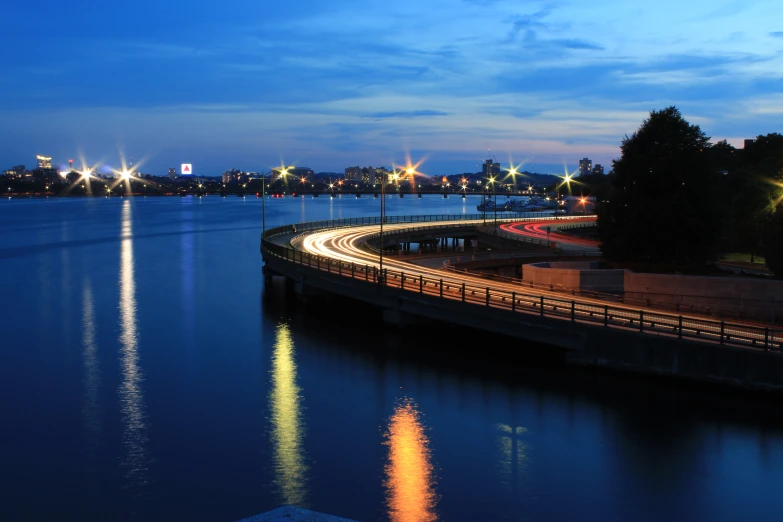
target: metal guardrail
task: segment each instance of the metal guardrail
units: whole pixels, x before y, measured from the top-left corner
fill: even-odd
[[[269,229],[262,235],[261,249],[264,256],[271,256],[313,269],[346,277],[359,281],[446,299],[519,313],[532,314],[606,327],[616,327],[640,332],[749,348],[783,350],[783,331],[764,327],[706,320],[675,315],[623,308],[549,297],[521,292],[494,289],[488,286],[481,286],[385,269],[380,274],[378,267],[346,262],[293,249],[272,242],[267,238],[291,232],[291,225]],[[348,219],[301,224],[312,228],[317,223],[325,223],[324,228],[347,225]],[[376,218],[354,218],[359,225]],[[421,216],[399,216],[400,219]]]
[[[571,229],[585,228],[596,227],[597,225],[595,221],[592,221],[588,223],[582,223],[567,225],[559,226],[556,231],[573,230]]]

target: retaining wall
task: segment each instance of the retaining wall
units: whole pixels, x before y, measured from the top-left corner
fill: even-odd
[[[546,262],[522,265],[522,278],[526,281],[551,286],[610,293],[622,292],[624,287],[624,270],[610,270],[600,269],[599,261],[590,261],[586,262]]]
[[[600,269],[600,262],[576,262],[546,262],[522,265],[522,276],[525,281],[556,287],[611,293],[622,293],[629,302],[654,304],[666,304],[675,309],[692,310],[696,309],[719,316],[727,315],[763,321],[773,321],[783,324],[783,281],[760,279],[636,273],[630,270],[614,269]]]

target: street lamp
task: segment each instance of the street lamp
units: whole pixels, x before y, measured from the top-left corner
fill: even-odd
[[[493,233],[497,234],[497,216],[496,195],[495,178],[491,176],[489,178],[489,182],[492,186],[493,196],[493,201],[494,225],[494,229]]]

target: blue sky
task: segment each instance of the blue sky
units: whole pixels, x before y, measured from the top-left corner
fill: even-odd
[[[19,163],[32,165],[36,153],[51,154],[58,165],[82,155],[89,163],[117,164],[120,152],[144,161],[141,171],[159,174],[183,162],[193,163],[195,174],[216,175],[230,167],[261,171],[284,162],[324,171],[342,171],[347,165],[387,165],[425,158],[420,170],[433,174],[472,172],[489,153],[502,163],[512,161],[539,172],[562,171],[564,163],[573,169],[584,155],[607,166],[618,155],[620,139],[635,130],[649,111],[673,104],[714,139],[727,139],[738,147],[743,139],[783,128],[783,4],[777,0],[694,2],[662,0],[644,3],[608,0],[550,2],[486,0],[308,1],[279,2],[223,0],[219,2],[139,0],[132,2],[16,0],[5,7],[0,67],[0,169]]]

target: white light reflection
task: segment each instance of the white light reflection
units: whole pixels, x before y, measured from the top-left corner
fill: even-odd
[[[301,416],[301,391],[296,382],[296,365],[294,357],[294,346],[288,325],[280,324],[277,328],[272,360],[270,402],[274,455],[275,481],[283,504],[301,506],[305,505],[307,493],[307,477],[308,467],[305,461],[303,442],[304,425]]]
[[[499,465],[500,482],[511,492],[515,494],[525,493],[528,485],[526,480],[528,464],[527,445],[523,442],[522,437],[527,434],[527,429],[519,426],[514,427],[504,424],[498,424],[497,428],[499,433],[497,441],[500,454]]]
[[[125,447],[125,454],[121,463],[126,472],[126,487],[140,487],[146,485],[148,481],[147,430],[143,393],[141,386],[143,375],[139,364],[137,323],[136,318],[137,306],[135,296],[135,274],[132,231],[132,204],[130,200],[124,200],[122,210],[122,234],[120,272],[120,316],[121,382],[118,390],[123,428],[122,440]]]
[[[94,312],[93,292],[89,280],[85,279],[83,284],[82,301],[82,350],[84,370],[84,397],[82,411],[89,445],[92,452],[101,444],[102,432],[100,419],[98,399],[100,384],[100,371],[97,358],[96,331]]]

